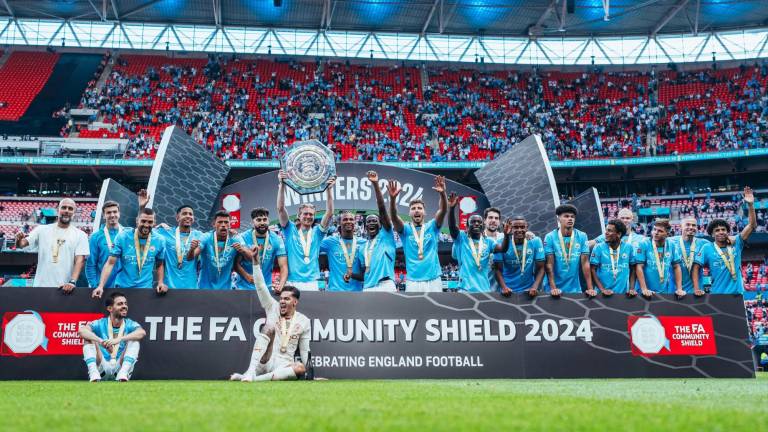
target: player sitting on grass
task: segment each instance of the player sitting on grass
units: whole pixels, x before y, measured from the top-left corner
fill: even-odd
[[[127,317],[128,305],[126,296],[119,292],[113,292],[106,301],[106,308],[109,313],[106,317],[91,322],[79,328],[79,334],[85,341],[83,348],[83,355],[87,368],[90,382],[96,382],[105,379],[109,380],[113,379],[124,382],[130,380],[139,352],[139,341],[146,336],[145,330],[137,323]]]
[[[256,245],[253,249],[253,278],[259,300],[266,313],[266,322],[256,339],[248,370],[242,374],[236,373],[231,375],[230,380],[248,382],[253,381],[294,380],[305,373],[309,354],[310,332],[310,320],[304,315],[296,311],[301,292],[295,287],[288,285],[284,286],[279,297],[279,302],[273,299],[266,285],[260,265],[261,247]],[[298,347],[302,362],[295,362],[293,357]]]

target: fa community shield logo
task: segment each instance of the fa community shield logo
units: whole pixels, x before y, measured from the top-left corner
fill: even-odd
[[[6,325],[3,341],[8,347],[12,351],[17,354],[29,354],[42,345],[44,349],[47,349],[47,341],[45,337],[45,325],[40,315],[33,311],[25,311],[26,313],[17,315]]]

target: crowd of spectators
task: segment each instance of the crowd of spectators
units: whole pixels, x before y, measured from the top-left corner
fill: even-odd
[[[221,55],[202,59],[176,59],[158,56],[118,56],[103,88],[95,83],[85,91],[79,107],[97,109],[103,122],[114,124],[113,130],[96,131],[96,136],[129,138],[128,157],[153,157],[164,127],[176,123],[223,159],[278,159],[293,141],[316,138],[333,148],[340,159],[441,161],[490,159],[531,134],[540,134],[551,159],[607,158],[765,147],[768,143],[768,97],[766,93],[768,61],[734,68],[679,72],[675,70],[632,72],[607,72],[597,69],[589,72],[456,70],[445,68],[424,70],[403,65],[368,66],[328,61],[311,63],[247,60]]]

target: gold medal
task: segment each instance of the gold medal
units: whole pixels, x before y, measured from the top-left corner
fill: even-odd
[[[575,242],[575,232],[572,232],[567,253],[565,248],[564,237],[561,230],[558,229],[558,235],[565,266],[565,267],[569,267],[571,258],[572,256],[572,252],[573,246]]]
[[[305,235],[301,227],[298,227],[299,240],[303,250],[304,256],[304,263],[309,265],[310,261],[310,255],[313,237],[313,228],[310,227]]]
[[[263,249],[261,257],[260,262],[262,266],[266,259],[267,251],[269,249],[270,243],[270,236],[268,231],[265,236],[263,245],[262,246]],[[254,228],[254,231],[252,231],[252,235],[253,245],[257,246],[259,245],[257,239],[256,233]]]
[[[725,266],[734,281],[737,280],[737,277],[735,261],[735,255],[732,246],[727,246],[725,254],[717,244],[713,244],[713,246],[721,259],[722,259]]]
[[[413,232],[414,239],[418,247],[418,259],[421,260],[424,258],[424,225],[421,226],[421,232],[417,230],[415,225],[411,222],[410,224]]]
[[[368,242],[366,246],[364,256],[365,260],[366,272],[367,274],[370,270],[370,265],[373,251],[377,242],[379,238],[378,236]]]
[[[181,236],[180,227],[176,227],[175,234],[175,241],[177,261],[177,265],[178,269],[182,268],[184,257],[184,251],[187,250],[189,243],[191,239],[192,235],[191,230],[185,242],[182,244],[181,240]]]
[[[147,237],[143,248],[141,248],[139,237],[139,230],[137,227],[134,231],[134,243],[136,254],[137,265],[138,269],[138,273],[141,274],[142,268],[146,261],[151,244],[151,232]]]
[[[347,272],[351,272],[353,267],[354,259],[357,247],[357,237],[353,236],[352,242],[351,251],[347,249],[346,243],[343,238],[339,236],[339,241],[343,254],[347,268]]]
[[[281,341],[280,339],[280,353],[287,353],[287,347],[291,337],[290,332],[290,319],[282,318],[280,320],[281,325],[280,328]]]
[[[518,262],[520,266],[520,273],[522,274],[525,270],[527,255],[527,238],[524,238],[523,242],[522,259],[518,254],[516,246],[513,241],[512,249]]]
[[[620,242],[618,247],[615,251],[610,245],[608,245],[610,258],[611,262],[611,268],[614,280],[616,279],[619,271],[619,267],[618,262],[620,249],[622,244]]]
[[[213,232],[213,242],[214,252],[215,264],[217,268],[219,275],[221,274],[221,270],[220,253],[218,245],[218,238],[216,232]],[[227,236],[224,242],[224,245],[221,251],[221,254],[226,255],[226,253],[229,241],[229,233],[227,233]]]
[[[663,284],[665,280],[666,272],[666,263],[663,259],[666,257],[667,245],[665,241],[664,246],[662,251],[661,258],[659,255],[657,246],[651,240],[654,254],[654,258],[656,265],[660,281]]]
[[[485,238],[482,234],[477,245],[476,245],[474,240],[468,236],[467,238],[469,242],[470,251],[474,260],[478,270],[481,270],[481,261],[483,253],[485,249]]]
[[[694,237],[692,238],[690,251],[686,255],[685,249],[685,245],[684,241],[683,236],[679,237],[680,248],[685,267],[686,267],[689,272],[691,270],[695,253],[695,248],[696,238]]]
[[[108,227],[105,225],[103,229],[104,236],[109,250],[110,250],[110,252],[113,247],[113,241],[109,233]],[[118,235],[122,231],[122,227],[118,225],[117,233]]]

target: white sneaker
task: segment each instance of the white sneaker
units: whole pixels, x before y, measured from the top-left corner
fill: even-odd
[[[89,381],[92,382],[100,382],[101,380],[101,376],[98,374],[94,375],[90,375],[89,377]]]
[[[127,374],[123,374],[119,373],[116,378],[116,381],[123,382],[128,382],[129,380],[129,376],[128,378]]]
[[[244,377],[244,375],[239,373],[234,373],[230,376],[229,380],[232,381],[242,381]]]

